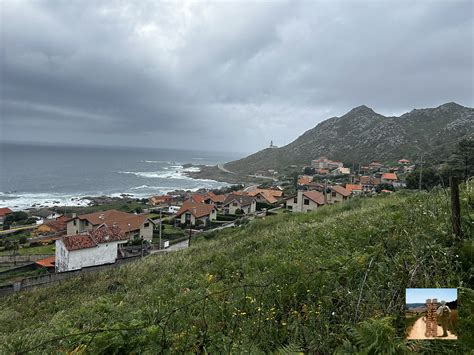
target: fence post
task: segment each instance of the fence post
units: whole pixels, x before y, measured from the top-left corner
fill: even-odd
[[[460,238],[462,234],[461,225],[461,212],[459,192],[459,179],[454,176],[450,177],[451,199],[451,220],[452,224],[453,232],[456,237]]]

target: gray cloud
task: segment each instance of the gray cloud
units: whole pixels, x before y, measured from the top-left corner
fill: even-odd
[[[450,101],[473,106],[473,48],[472,21],[473,5],[471,1],[380,1],[238,3],[162,3],[151,1],[12,1],[1,3],[1,139],[103,144],[163,146],[170,147],[251,151],[263,148],[272,139],[278,144],[288,143],[304,131],[331,116],[343,114],[354,106],[365,104],[384,114],[399,114],[417,107],[431,107]]]

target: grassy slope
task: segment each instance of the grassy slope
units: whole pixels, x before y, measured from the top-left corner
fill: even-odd
[[[474,345],[470,339],[454,342],[401,343],[398,338],[403,336],[404,294],[406,287],[458,287],[467,276],[458,260],[465,258],[457,248],[452,246],[446,196],[442,193],[416,195],[402,194],[363,200],[355,200],[347,204],[325,208],[305,215],[284,215],[254,222],[247,227],[224,231],[209,240],[195,240],[191,249],[163,257],[153,256],[111,271],[0,299],[0,353],[31,348],[56,337],[77,333],[82,334],[42,344],[35,352],[78,348],[87,352],[109,352],[113,350],[154,352],[163,348],[169,351],[234,351],[244,349],[251,351],[294,350],[327,353],[337,348],[345,341],[343,351],[354,351],[375,342],[374,349],[378,346],[393,348],[398,353],[408,349],[421,351],[427,347],[444,347],[444,351],[460,351]],[[460,296],[460,329],[473,330],[472,316],[466,316],[473,302],[472,291],[464,288]],[[464,228],[472,228],[472,222],[465,217]],[[467,197],[462,205],[466,212]]]

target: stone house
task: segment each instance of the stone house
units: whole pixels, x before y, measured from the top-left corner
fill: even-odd
[[[145,215],[139,215],[113,210],[98,212],[73,217],[67,221],[67,235],[77,234],[93,230],[100,225],[105,223],[110,226],[116,226],[120,228],[130,240],[143,238],[143,239],[151,242],[153,238],[153,232],[154,222]]]

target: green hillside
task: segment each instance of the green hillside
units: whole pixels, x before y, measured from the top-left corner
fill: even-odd
[[[22,293],[0,299],[0,353],[24,352],[43,353],[70,351],[76,348],[77,353],[149,353],[202,352],[217,353],[246,351],[251,353],[304,351],[310,353],[362,353],[367,354],[417,352],[448,353],[466,353],[473,348],[474,320],[474,294],[468,287],[472,279],[472,240],[455,243],[450,231],[449,198],[442,189],[431,193],[413,194],[403,191],[390,196],[354,200],[346,204],[324,207],[310,214],[290,215],[284,214],[253,222],[243,227],[196,239],[190,249],[161,257],[155,256],[102,273],[64,282],[55,286]],[[460,287],[458,341],[405,342],[403,312],[406,287]],[[469,197],[464,190],[462,201],[464,234],[473,236],[474,192]]]

